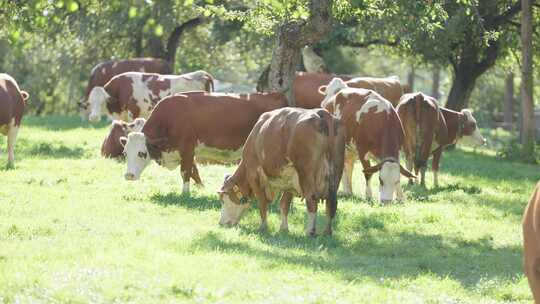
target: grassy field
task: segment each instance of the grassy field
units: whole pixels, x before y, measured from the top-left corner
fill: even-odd
[[[368,202],[361,198],[363,179],[356,173],[355,198],[341,197],[334,236],[304,237],[305,205],[296,198],[292,210],[289,233],[280,233],[278,209],[274,203],[269,219],[269,232],[258,232],[259,217],[255,206],[237,228],[223,228],[218,225],[220,206],[215,193],[225,173],[232,172],[233,167],[212,165],[200,167],[205,187],[193,189],[191,197],[182,196],[179,170],[169,171],[152,163],[137,182],[124,182],[125,163],[99,157],[99,147],[108,127],[105,123],[93,127],[74,118],[29,118],[24,121],[16,151],[16,170],[0,171],[0,303],[58,302],[93,303],[128,302],[267,303],[529,303],[532,299],[521,266],[521,214],[535,183],[540,177],[540,167],[499,161],[490,150],[457,149],[444,154],[439,189],[432,189],[432,175],[428,173],[428,191],[415,186],[404,189],[407,199],[404,204],[384,206]],[[0,166],[5,167],[5,139],[1,139]],[[319,213],[319,230],[325,225],[324,209],[322,204]]]

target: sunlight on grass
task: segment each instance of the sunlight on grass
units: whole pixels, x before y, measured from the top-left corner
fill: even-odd
[[[540,177],[540,166],[501,162],[491,150],[460,148],[443,155],[439,188],[433,188],[431,172],[427,177],[428,188],[403,185],[407,199],[404,203],[384,206],[363,199],[363,179],[359,170],[354,171],[354,197],[340,197],[334,236],[304,237],[305,203],[295,198],[291,213],[289,233],[279,233],[279,213],[277,204],[272,205],[268,233],[259,233],[259,213],[254,206],[238,227],[224,228],[218,225],[220,206],[216,192],[225,174],[233,172],[234,166],[204,165],[199,168],[205,187],[194,187],[191,196],[182,195],[179,169],[170,172],[152,163],[137,183],[123,180],[124,163],[99,157],[99,148],[108,128],[106,122],[93,127],[74,118],[30,118],[25,121],[16,150],[16,170],[1,171],[3,186],[0,192],[0,302],[126,302],[149,303],[157,302],[288,303],[484,303],[531,302],[531,297],[521,267],[521,215],[534,184]],[[325,221],[323,204],[319,207],[318,230],[322,231]],[[5,165],[5,140],[3,140],[0,165]]]

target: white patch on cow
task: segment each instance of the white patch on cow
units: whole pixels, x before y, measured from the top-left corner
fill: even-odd
[[[88,98],[90,110],[89,119],[90,121],[95,122],[99,120],[102,112],[103,107],[110,96],[103,87],[95,86],[91,91]]]
[[[118,62],[114,62],[116,63],[114,63],[113,62],[112,69],[114,69],[118,66]]]
[[[142,74],[131,74],[128,76],[132,81],[132,98],[136,101],[136,105],[140,108],[140,116],[145,117],[149,117],[149,110],[148,112],[149,107],[153,107],[153,100],[157,98],[154,96],[148,86],[148,82],[152,80],[152,77],[149,77],[145,83],[142,79]]]
[[[127,139],[127,143],[125,144],[124,151],[127,161],[127,170],[125,174],[126,180],[135,180],[139,179],[142,172],[145,168],[150,162],[150,156],[147,149],[146,144],[146,138],[144,134],[140,132],[133,132],[128,135]]]
[[[234,225],[238,224],[241,219],[245,213],[245,212],[249,207],[250,204],[235,204],[230,198],[228,192],[221,195],[222,204],[221,215],[219,222],[220,225]]]
[[[160,165],[170,170],[174,170],[175,169],[179,166],[181,161],[181,157],[179,151],[177,150],[174,150],[170,151],[163,151],[161,152]]]
[[[306,232],[307,235],[315,235],[316,233],[316,219],[317,213],[315,212],[307,212],[308,217],[307,221]]]
[[[384,100],[373,98],[369,98],[356,113],[356,119],[359,123],[364,113],[369,113],[372,108],[376,108],[374,112],[374,113],[378,113],[384,111],[385,111],[390,114],[390,103]]]
[[[128,132],[141,132],[143,127],[146,122],[146,119],[142,118],[136,118],[132,123],[128,124]]]
[[[101,72],[104,76],[106,73],[107,72],[105,67],[104,66],[101,70]]]
[[[321,104],[325,103],[338,93],[339,91],[343,89],[348,88],[347,84],[341,79],[336,77],[335,79],[334,77],[326,87],[325,93],[325,96]]]
[[[382,182],[380,186],[380,201],[384,203],[392,201],[395,190],[396,192],[396,187],[399,187],[400,175],[400,167],[398,163],[394,162],[384,162],[379,172],[379,176]]]
[[[182,193],[189,194],[190,192],[190,182],[188,181],[183,183]]]
[[[481,145],[485,144],[486,140],[484,138],[481,134],[476,124],[476,120],[472,115],[472,114],[471,110],[467,109],[463,109],[461,112],[466,116],[467,120],[467,121],[475,123],[476,127],[471,136],[465,136],[463,137],[467,138],[475,144],[477,145]]]

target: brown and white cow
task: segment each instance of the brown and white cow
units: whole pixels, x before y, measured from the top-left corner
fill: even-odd
[[[128,120],[128,112],[134,118],[140,117],[147,118],[156,104],[163,98],[176,93],[198,90],[205,90],[209,92],[213,90],[213,77],[208,73],[204,71],[197,71],[181,75],[163,75],[150,73],[130,72],[125,73],[115,76],[104,87],[96,87],[90,92],[89,100],[91,111],[89,117],[90,121],[98,121],[100,117],[103,105],[105,105],[109,115],[116,119]]]
[[[268,206],[280,192],[284,192],[280,202],[281,210],[281,230],[288,230],[288,213],[293,195],[302,197],[306,200],[308,215],[307,234],[313,237],[316,233],[316,218],[318,203],[322,199],[326,200],[327,223],[325,233],[332,234],[332,223],[337,207],[337,190],[343,167],[345,131],[337,119],[323,109],[310,110],[288,107],[264,113],[253,128],[245,144],[240,164],[232,176],[227,176],[219,192],[222,205],[220,224],[237,224],[253,199],[258,200],[261,219],[261,229],[267,229],[267,214]]]
[[[344,80],[349,87],[368,89],[375,91],[388,100],[395,106],[399,101],[404,92],[404,89],[397,76],[392,76],[383,78],[369,77],[355,77],[344,75],[339,75],[320,73],[313,73],[297,72],[293,86],[296,106],[303,108],[319,108],[325,97],[331,95],[324,92],[319,92],[319,88],[328,85],[332,79],[337,78]]]
[[[144,118],[136,118],[133,122],[129,123],[124,121],[119,120],[115,120],[111,123],[111,127],[109,133],[102,143],[101,152],[102,156],[108,158],[118,158],[123,156],[123,150],[124,148],[120,141],[120,137],[126,137],[129,133],[134,132],[140,132],[146,121]]]
[[[477,145],[482,145],[486,143],[479,130],[475,119],[470,110],[466,109],[459,112],[453,111],[439,106],[437,101],[433,98],[420,92],[406,94],[402,97],[397,109],[404,128],[405,136],[404,152],[407,158],[407,166],[410,171],[414,168],[416,174],[421,173],[421,185],[425,185],[425,173],[428,159],[433,154],[432,166],[434,181],[434,186],[438,187],[438,175],[440,160],[444,148],[462,139],[467,139]]]
[[[217,154],[222,154],[226,151],[232,152],[231,161],[238,160],[241,154],[240,150],[253,127],[262,113],[278,108],[286,107],[287,103],[286,97],[279,93],[260,93],[239,95],[199,92],[187,92],[168,97],[159,102],[148,119],[141,132],[133,132],[123,139],[128,167],[124,177],[128,180],[137,180],[146,166],[154,159],[157,163],[172,170],[180,165],[181,172],[184,184],[183,193],[189,192],[189,180],[192,173],[195,155],[210,150]]]
[[[0,73],[0,133],[7,136],[7,145],[8,157],[7,168],[14,168],[14,148],[25,107],[25,103],[29,96],[27,92],[20,89],[16,81],[9,74]]]
[[[347,148],[343,182],[345,194],[352,194],[352,173],[355,159],[359,158],[363,165],[366,182],[366,195],[368,199],[372,198],[372,192],[370,184],[370,178],[374,173],[379,171],[380,189],[380,201],[384,203],[392,201],[395,191],[398,199],[402,199],[402,192],[400,184],[400,173],[408,177],[414,178],[415,176],[399,164],[399,152],[404,139],[403,129],[398,114],[390,102],[374,91],[365,89],[349,88],[344,81],[335,77],[326,88],[321,89],[328,94],[322,106],[341,120],[345,127]],[[378,160],[378,165],[371,166],[368,157],[368,152]]]
[[[522,222],[523,236],[523,263],[524,271],[529,283],[530,288],[532,292],[535,303],[540,304],[540,181],[536,186],[534,192],[530,198],[527,206],[525,209]]]
[[[112,60],[100,63],[93,67],[85,91],[83,98],[79,103],[79,106],[82,116],[88,117],[89,111],[89,107],[88,100],[90,93],[94,87],[103,87],[111,79],[115,76],[127,72],[142,72],[162,74],[172,74],[171,64],[165,60],[156,58],[132,58],[134,59]]]

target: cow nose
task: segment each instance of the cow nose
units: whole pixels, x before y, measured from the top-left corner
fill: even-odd
[[[125,179],[128,180],[133,180],[135,179],[135,175],[132,173],[125,173]]]

